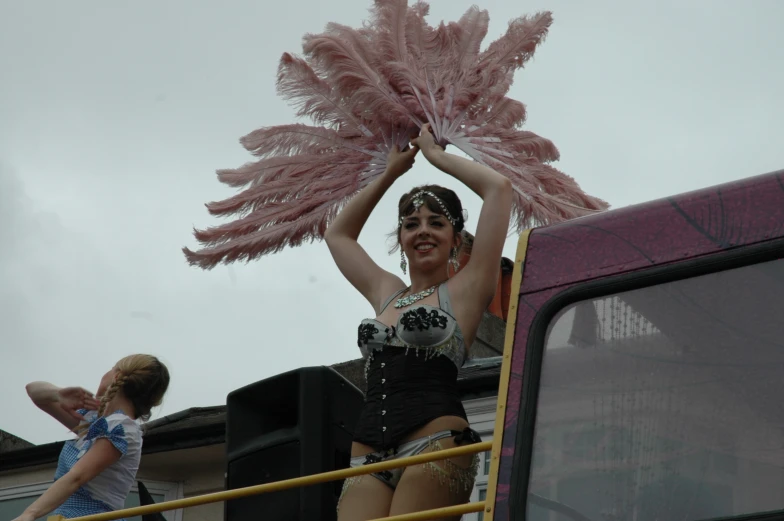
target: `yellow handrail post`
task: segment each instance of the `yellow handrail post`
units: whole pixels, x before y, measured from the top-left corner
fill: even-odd
[[[65,521],[66,518],[64,516],[57,514],[55,514],[47,517],[47,521]]]
[[[494,430],[493,447],[491,451],[491,463],[485,501],[484,517],[485,521],[495,521],[494,510],[496,496],[506,413],[506,407],[511,370],[511,366],[521,285],[524,271],[529,237],[532,230],[524,230],[518,240],[511,285],[511,292],[507,318],[501,371],[499,383]]]

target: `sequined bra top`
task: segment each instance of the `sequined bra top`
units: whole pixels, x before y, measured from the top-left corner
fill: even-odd
[[[466,357],[466,348],[463,335],[452,313],[451,303],[446,284],[441,284],[437,290],[439,307],[428,305],[413,306],[399,315],[396,326],[388,326],[375,319],[366,319],[361,322],[358,333],[358,345],[363,356],[370,362],[375,352],[382,350],[386,346],[417,350],[417,355],[427,359],[442,355],[451,360],[458,369],[462,367]],[[390,297],[381,308],[382,313],[391,302],[407,289],[404,288]]]

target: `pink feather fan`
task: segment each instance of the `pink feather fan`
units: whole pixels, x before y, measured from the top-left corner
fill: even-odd
[[[607,208],[605,201],[586,195],[572,178],[546,164],[560,157],[552,141],[519,129],[526,119],[525,105],[507,97],[516,70],[524,66],[546,35],[553,18],[549,12],[513,19],[505,34],[482,51],[480,46],[488,30],[489,13],[472,6],[458,21],[433,27],[427,25],[428,4],[420,1],[409,7],[407,0],[375,0],[370,19],[360,30],[330,22],[323,33],[304,36],[303,59],[285,52],[280,61],[277,80],[278,93],[293,104],[299,117],[309,117],[315,125],[293,124],[261,128],[240,139],[243,146],[260,160],[233,169],[217,171],[220,182],[244,189],[231,198],[206,205],[212,215],[237,216],[234,221],[194,233],[203,248],[196,252],[183,248],[189,263],[209,270],[218,264],[251,259],[320,238],[338,211],[354,194],[384,172],[387,154],[394,145],[404,148],[424,123],[430,123],[435,139],[443,146],[451,145],[511,179],[515,193],[512,219],[518,231],[530,226],[550,224]]]

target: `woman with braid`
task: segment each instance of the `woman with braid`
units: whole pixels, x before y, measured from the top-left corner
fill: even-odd
[[[135,480],[141,457],[142,437],[141,427],[137,421],[149,419],[152,408],[160,404],[169,384],[169,372],[165,365],[151,355],[137,354],[123,358],[103,376],[95,396],[87,390],[77,387],[60,388],[45,382],[36,382],[26,385],[28,394],[35,404],[77,434],[76,438],[65,443],[60,455],[53,485],[18,517],[13,521],[31,521],[52,513],[71,518],[121,509]]]

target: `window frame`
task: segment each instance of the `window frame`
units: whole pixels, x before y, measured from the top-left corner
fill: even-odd
[[[487,492],[488,486],[486,482],[485,484],[477,488],[477,496],[476,501],[487,501]],[[477,521],[484,521],[484,511],[481,511],[474,514]],[[483,499],[481,496],[482,491],[485,493],[485,497]]]
[[[486,397],[464,400],[463,403],[470,426],[476,431],[485,442],[493,440],[496,420],[498,396],[496,395]],[[478,501],[480,490],[487,490],[490,478],[490,468],[485,475],[484,470],[490,459],[490,450],[478,453],[480,459],[477,476],[470,497],[470,502]],[[470,513],[463,516],[464,521],[478,521],[479,513]]]
[[[479,453],[480,458],[477,476],[469,499],[470,503],[480,501],[480,495],[483,490],[486,495],[489,484],[490,474],[489,462],[491,461],[491,450]],[[467,521],[482,521],[484,512],[475,513],[464,514],[463,518]],[[491,441],[486,438],[492,437],[492,432],[480,433],[483,441]],[[488,471],[485,475],[484,469],[487,465]]]
[[[135,480],[130,492],[138,494],[138,490],[137,481],[142,481],[150,493],[164,496],[164,501],[171,501],[183,498],[183,486],[182,482],[173,482],[139,479]],[[0,488],[0,502],[9,500],[42,495],[54,482],[54,480],[30,483],[29,484]],[[181,508],[163,513],[169,521],[182,521],[183,512]]]
[[[574,284],[557,293],[540,307],[531,323],[527,334],[523,375],[523,388],[519,412],[519,420],[515,434],[515,447],[512,459],[512,469],[526,469],[513,472],[510,478],[509,513],[511,519],[526,519],[528,502],[528,487],[530,477],[540,380],[547,333],[550,325],[558,313],[568,306],[578,302],[606,297],[621,293],[749,266],[766,262],[784,259],[784,237],[765,242],[740,247],[668,264],[655,266],[645,269]],[[748,518],[764,518],[765,512],[748,514]]]

